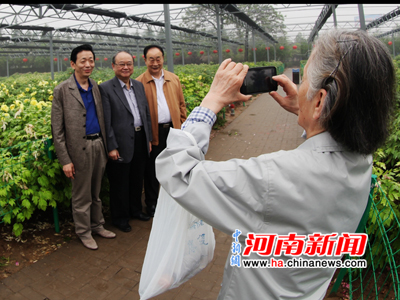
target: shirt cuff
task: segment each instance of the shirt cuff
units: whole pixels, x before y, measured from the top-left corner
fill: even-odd
[[[198,106],[194,108],[184,123],[182,124],[181,129],[183,130],[188,126],[197,122],[203,122],[209,124],[211,127],[215,122],[217,117],[215,113],[211,110],[207,108]]]

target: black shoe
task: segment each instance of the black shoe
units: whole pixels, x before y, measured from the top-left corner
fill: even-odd
[[[150,217],[154,217],[156,207],[157,206],[153,205],[151,206],[146,209],[147,213]]]
[[[133,215],[132,218],[134,219],[138,219],[142,221],[148,221],[150,220],[150,216],[148,216],[148,215],[144,213],[141,213],[137,215]]]
[[[114,223],[112,224],[120,230],[124,232],[129,232],[131,231],[131,227],[128,222],[123,222],[119,223]]]

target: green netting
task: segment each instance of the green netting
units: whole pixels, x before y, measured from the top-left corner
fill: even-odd
[[[277,69],[277,74],[283,74],[285,67],[285,66],[286,65],[282,64],[278,66]]]
[[[391,205],[385,194],[376,180],[376,176],[372,177],[372,187],[370,195],[371,205],[368,216],[368,220],[359,232],[364,232],[368,234],[369,238],[365,255],[360,258],[367,260],[367,268],[358,269],[352,268],[342,270],[336,280],[335,285],[331,291],[335,293],[342,282],[342,293],[348,291],[348,298],[344,295],[346,299],[400,299],[399,289],[400,290],[399,272],[400,268],[400,223],[395,211]],[[360,259],[358,258],[346,256],[345,259]]]
[[[400,234],[400,224],[397,216],[385,194],[377,181],[372,195],[373,201],[369,215],[369,219],[365,227],[365,232],[369,234],[368,248],[365,257],[368,263],[368,268],[364,269],[350,269],[348,273],[349,277],[349,287],[351,294],[351,299],[400,299],[399,289],[400,289],[399,273],[400,267],[400,240],[398,239]]]

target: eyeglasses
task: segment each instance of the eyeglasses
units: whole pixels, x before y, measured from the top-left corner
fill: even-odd
[[[115,65],[119,66],[117,67],[123,68],[124,66],[131,67],[134,65],[131,63],[119,63]]]

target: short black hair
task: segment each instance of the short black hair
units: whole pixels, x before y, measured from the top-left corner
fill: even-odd
[[[93,53],[93,57],[95,60],[95,54],[91,45],[87,44],[83,44],[73,49],[71,53],[70,60],[76,63],[78,53],[79,53],[83,51],[91,51]]]
[[[152,44],[154,45],[149,45],[145,47],[143,53],[144,53],[144,57],[147,58],[147,53],[149,49],[154,48],[158,48],[162,53],[163,58],[164,56],[164,51],[162,47],[158,45],[156,45]]]

